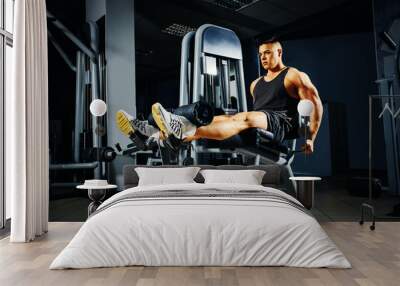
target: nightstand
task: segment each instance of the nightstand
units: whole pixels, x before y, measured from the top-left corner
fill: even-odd
[[[88,197],[90,198],[91,202],[88,207],[88,216],[90,216],[100,205],[105,197],[107,189],[114,189],[118,187],[115,185],[106,184],[100,185],[88,184],[86,180],[84,185],[79,185],[75,188],[80,189],[84,189],[88,191]]]
[[[301,176],[295,177],[289,177],[290,180],[295,181],[296,181],[297,186],[296,191],[296,199],[302,203],[306,208],[310,210],[313,206],[314,205],[314,201],[315,181],[321,180],[321,177]]]

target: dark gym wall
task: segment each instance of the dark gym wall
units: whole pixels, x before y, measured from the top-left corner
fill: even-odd
[[[253,105],[253,101],[252,97],[250,93],[250,85],[253,81],[259,77],[259,65],[258,50],[258,46],[255,40],[250,39],[242,41],[241,40],[243,59],[243,64],[246,94],[247,96],[247,102],[248,110],[252,110]]]
[[[374,40],[372,32],[355,34],[330,36],[326,37],[287,41],[283,43],[284,54],[283,55],[285,64],[295,67],[307,73],[317,88],[321,98],[325,102],[344,103],[346,116],[348,156],[350,169],[368,169],[368,95],[376,93],[376,88],[373,82],[376,78]],[[322,158],[317,149],[314,156],[319,158],[318,160],[311,158],[307,160],[294,160],[294,171],[318,174],[321,170],[321,162],[331,165],[331,152],[325,153]],[[330,138],[326,135],[317,137],[316,147],[334,144],[336,138]],[[336,116],[332,114],[324,113],[324,120],[328,120],[327,115]],[[335,121],[335,118],[329,119]]]

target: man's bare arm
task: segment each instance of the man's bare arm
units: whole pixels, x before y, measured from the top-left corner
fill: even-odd
[[[297,95],[302,99],[307,99],[311,101],[314,105],[314,109],[311,115],[310,122],[310,130],[311,140],[314,141],[318,132],[321,123],[323,112],[323,107],[317,90],[306,73],[298,71],[296,71],[293,76],[291,81],[297,89]]]

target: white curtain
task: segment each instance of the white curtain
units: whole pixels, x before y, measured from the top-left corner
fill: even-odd
[[[16,0],[15,4],[14,35],[14,55],[13,92],[12,96],[6,99],[6,161],[7,171],[6,175],[7,187],[11,188],[11,231],[10,242],[28,242],[48,231],[48,199],[49,183],[48,166],[49,162],[48,143],[48,68],[47,45],[47,29],[45,0]]]

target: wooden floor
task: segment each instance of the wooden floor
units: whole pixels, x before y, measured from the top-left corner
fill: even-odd
[[[82,285],[138,285],[142,286],[159,285],[175,286],[182,285],[249,285],[253,286],[270,285],[375,285],[387,286],[400,284],[400,222],[379,222],[374,232],[370,231],[367,225],[361,226],[353,222],[327,222],[321,224],[332,239],[344,253],[352,264],[353,268],[348,270],[336,269],[314,269],[279,267],[132,267],[77,270],[48,270],[49,265],[55,257],[66,245],[80,227],[82,223],[50,223],[49,233],[31,243],[23,244],[10,244],[8,238],[0,240],[0,286],[35,285],[69,286]]]

